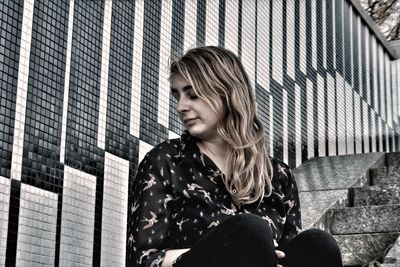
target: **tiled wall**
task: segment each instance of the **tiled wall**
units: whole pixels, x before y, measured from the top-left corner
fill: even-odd
[[[134,177],[137,165],[149,149],[165,139],[178,136],[183,129],[174,111],[175,101],[170,97],[168,80],[168,63],[190,47],[203,44],[224,46],[241,57],[256,91],[259,113],[268,134],[268,146],[272,155],[294,167],[311,157],[400,150],[399,98],[400,94],[400,60],[393,60],[349,1],[190,0],[137,1],[115,0],[99,1],[77,0],[15,0],[1,2],[0,16],[0,266],[24,265],[29,262],[39,265],[122,265],[131,258],[125,244],[131,240],[126,236],[130,183]]]

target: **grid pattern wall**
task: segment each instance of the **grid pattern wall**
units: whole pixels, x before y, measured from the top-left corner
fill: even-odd
[[[131,1],[113,0],[103,1],[16,0],[2,2],[0,8],[0,265],[12,266],[31,262],[40,265],[123,265],[132,259],[125,245],[133,240],[126,234],[130,184],[134,178],[138,163],[153,146],[166,139],[179,136],[183,128],[174,110],[176,103],[169,93],[168,64],[189,48],[201,45],[218,45],[230,49],[240,57],[249,75],[257,96],[258,112],[266,130],[270,154],[294,167],[313,157],[400,150],[400,60],[393,60],[348,0],[331,1],[195,0]]]

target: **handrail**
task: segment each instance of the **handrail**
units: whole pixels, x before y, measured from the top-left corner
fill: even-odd
[[[397,48],[393,47],[391,43],[387,41],[380,30],[377,25],[372,19],[370,16],[364,9],[361,5],[359,1],[360,0],[349,0],[349,1],[364,21],[365,23],[375,35],[376,36],[378,40],[388,53],[392,60],[395,60],[400,58],[400,48]],[[326,0],[329,1],[331,0]]]

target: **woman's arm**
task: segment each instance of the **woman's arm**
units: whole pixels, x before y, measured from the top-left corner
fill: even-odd
[[[170,249],[172,250],[167,250],[165,256],[164,260],[162,263],[161,267],[171,267],[172,265],[179,256],[188,251],[190,250],[188,249]]]
[[[133,183],[132,199],[131,200],[128,219],[128,243],[133,265],[139,267],[150,266],[148,265],[160,266],[164,258],[166,250],[168,246],[167,242],[171,232],[171,226],[172,222],[170,205],[172,197],[167,188],[166,182],[169,178],[167,172],[161,171],[167,163],[162,160],[157,160],[159,156],[154,150],[153,153],[149,152],[139,166],[137,175]]]
[[[299,195],[295,178],[290,168],[286,166],[286,177],[287,177],[285,185],[285,196],[283,200],[286,212],[286,220],[280,243],[281,246],[286,243],[293,238],[300,232],[302,227],[301,222],[301,213],[300,206]]]

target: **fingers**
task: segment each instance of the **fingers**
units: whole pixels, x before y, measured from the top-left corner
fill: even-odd
[[[285,253],[284,252],[279,250],[275,250],[276,256],[280,259],[284,258],[285,257]]]
[[[285,257],[285,253],[284,252],[279,250],[275,250],[276,255],[278,258],[279,259],[283,259]],[[283,265],[279,264],[277,264],[277,267],[283,267]]]

